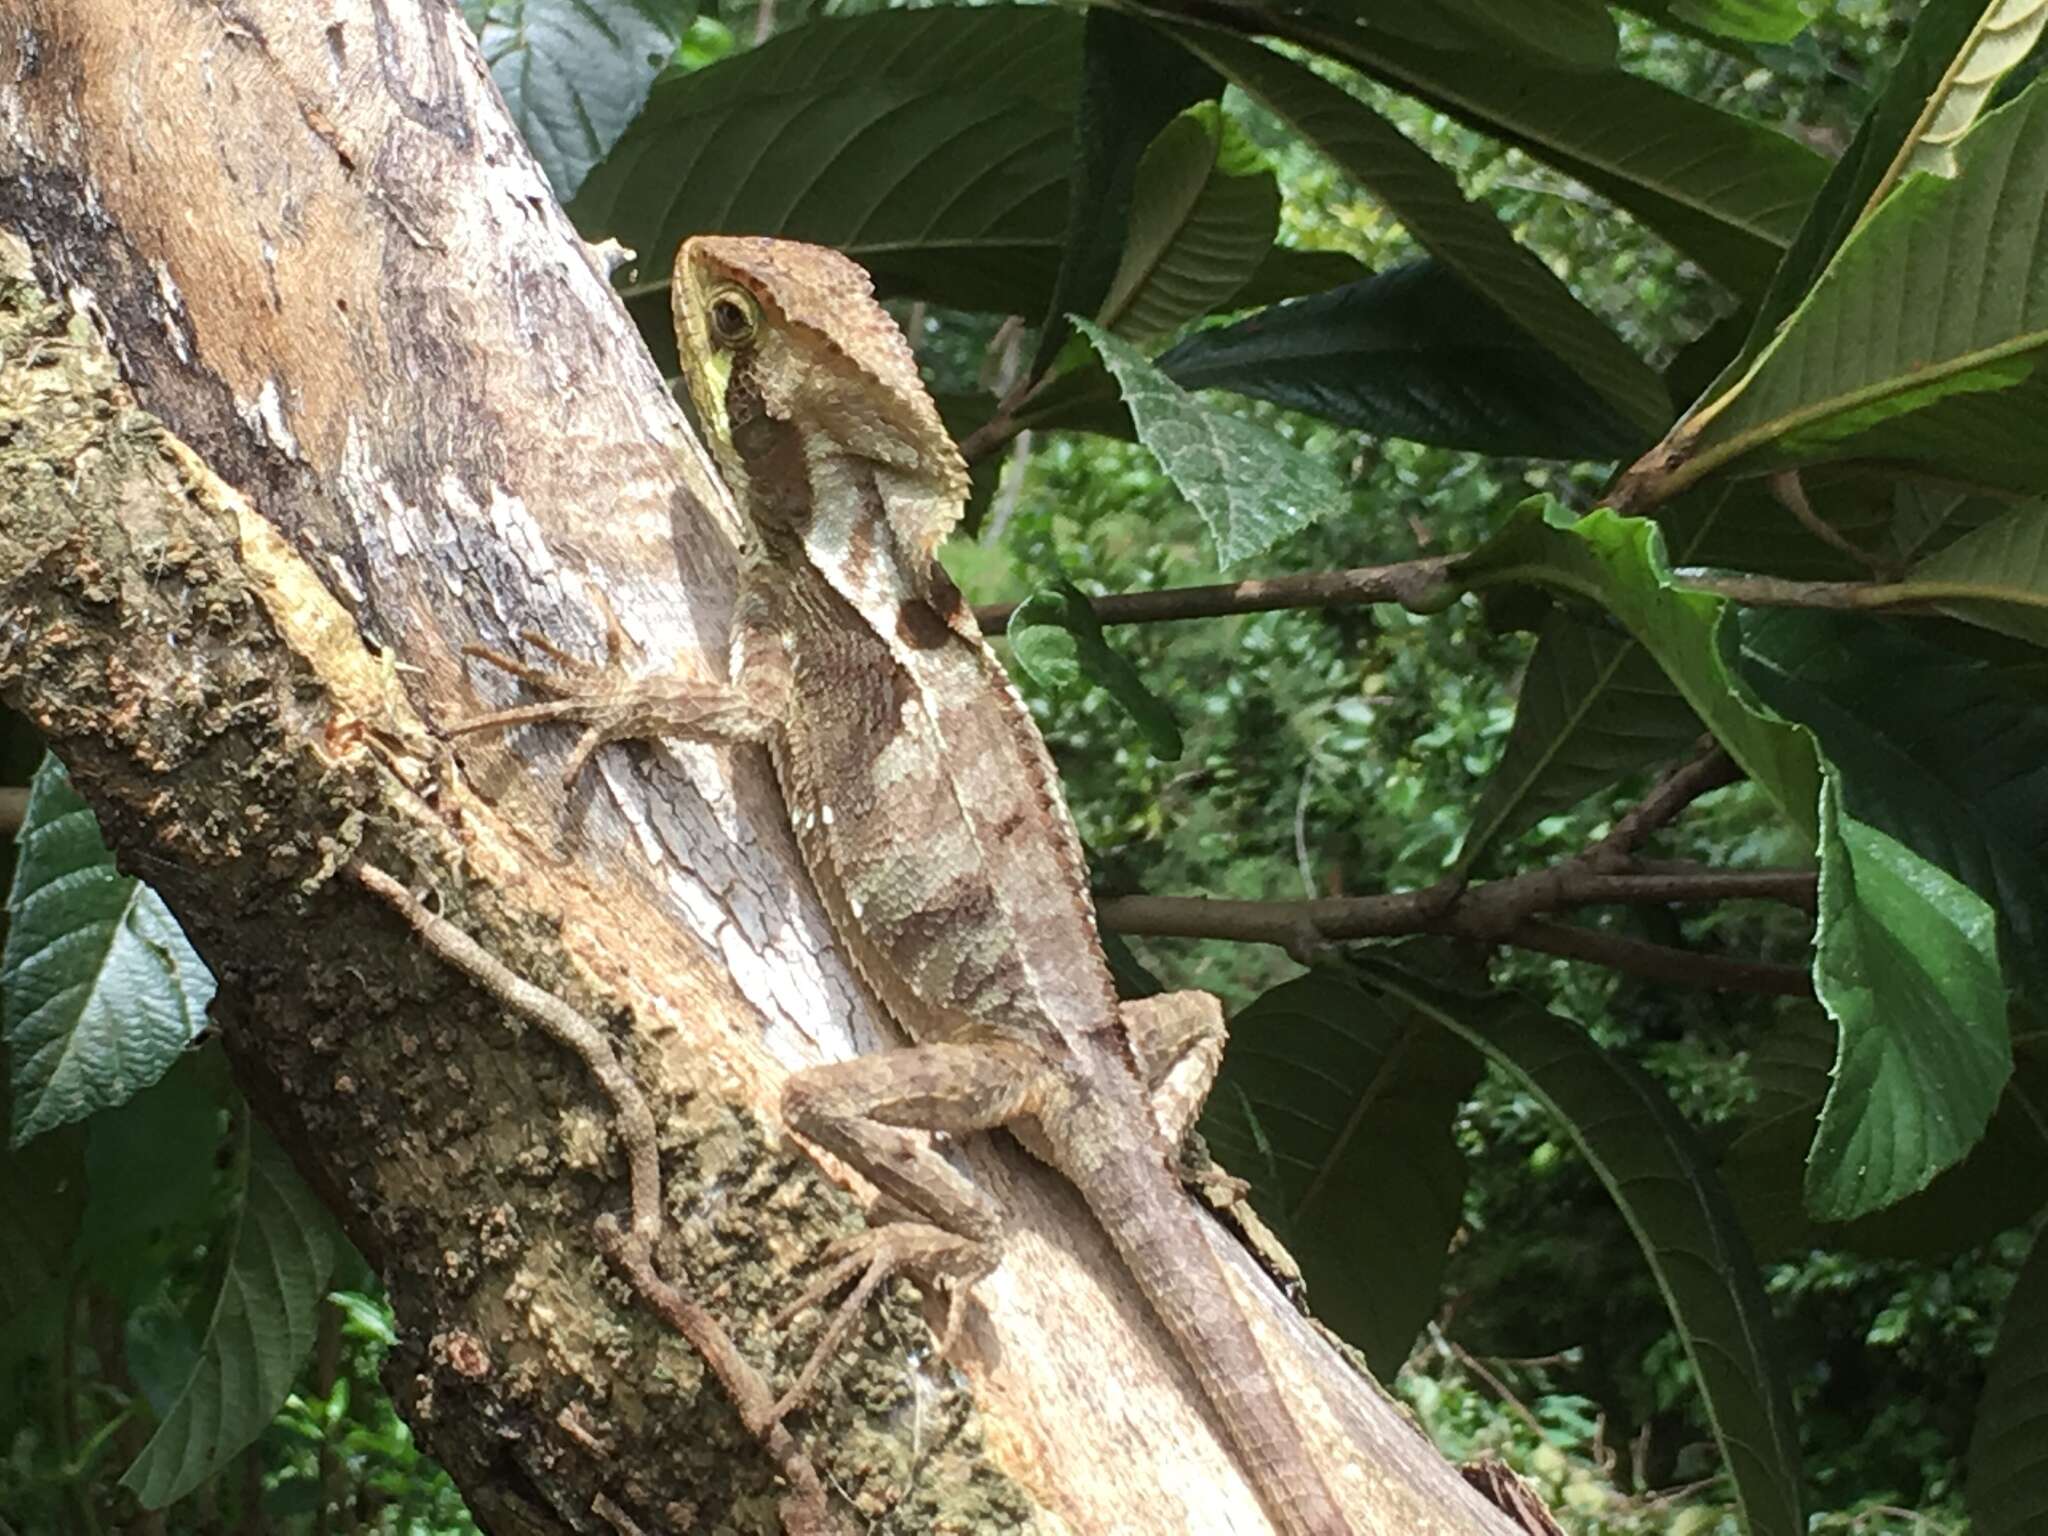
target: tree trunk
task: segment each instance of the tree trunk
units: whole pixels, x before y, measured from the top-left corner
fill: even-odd
[[[8,346],[0,368],[0,692],[49,735],[127,866],[162,892],[222,983],[215,1013],[244,1090],[388,1285],[403,1330],[389,1380],[404,1412],[494,1532],[774,1530],[782,1475],[693,1350],[655,1319],[598,1248],[596,1219],[630,1208],[619,1103],[561,1043],[445,962],[376,890],[378,870],[604,1032],[652,1109],[665,1195],[655,1263],[785,1385],[816,1328],[766,1326],[857,1209],[779,1130],[774,1105],[789,1072],[889,1040],[828,934],[758,754],[697,748],[608,748],[570,796],[558,782],[570,732],[539,729],[447,747],[448,723],[514,698],[504,679],[463,662],[465,641],[512,649],[524,627],[596,656],[601,588],[651,666],[688,652],[722,658],[733,576],[724,496],[605,279],[521,146],[454,6],[405,0],[16,0],[0,41],[0,221],[33,255],[0,278]],[[1013,1145],[982,1137],[961,1154],[1009,1215],[1011,1240],[949,1367],[906,1287],[874,1308],[794,1429],[830,1489],[835,1529],[1210,1533],[1268,1530],[1197,1393],[1076,1200]],[[1419,1533],[1510,1529],[1218,1234],[1281,1369],[1347,1477],[1361,1530]]]

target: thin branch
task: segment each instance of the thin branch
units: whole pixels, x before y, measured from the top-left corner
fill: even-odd
[[[1304,960],[1329,943],[1424,933],[1519,947],[1595,962],[1633,975],[1718,990],[1809,996],[1811,986],[1803,969],[1692,952],[1597,930],[1543,920],[1549,914],[1590,906],[1705,903],[1747,899],[1769,900],[1813,912],[1817,875],[1806,869],[1719,870],[1677,861],[1638,865],[1631,856],[1640,844],[1703,795],[1741,777],[1739,767],[1708,737],[1694,755],[1667,774],[1598,841],[1564,863],[1469,887],[1449,880],[1425,889],[1371,896],[1264,902],[1147,896],[1114,897],[1099,904],[1099,918],[1110,930],[1158,936],[1218,938],[1276,944]]]
[[[472,937],[423,905],[404,884],[377,866],[355,859],[346,868],[352,879],[400,914],[431,952],[580,1059],[612,1104],[619,1135],[627,1154],[631,1222],[624,1228],[607,1212],[595,1225],[599,1246],[664,1322],[689,1343],[718,1378],[747,1427],[774,1458],[792,1490],[783,1518],[791,1531],[823,1533],[830,1530],[822,1486],[804,1451],[772,1412],[775,1399],[764,1376],[742,1354],[722,1325],[703,1307],[661,1278],[653,1266],[652,1246],[662,1227],[661,1179],[655,1122],[645,1097],[600,1028],[558,996],[516,975]]]
[[[1586,861],[1608,869],[1633,855],[1649,835],[1669,824],[1696,800],[1743,777],[1741,769],[1710,735],[1697,745],[1694,756],[1672,769],[1633,807],[1619,818],[1609,833],[1585,853]]]
[[[1767,483],[1773,496],[1812,535],[1828,546],[1847,556],[1861,567],[1883,577],[1893,575],[1877,556],[1854,543],[1814,510],[1797,470],[1786,470],[1769,476]]]
[[[1092,597],[1089,604],[1102,624],[1148,623],[1281,610],[1395,603],[1418,613],[1436,613],[1463,593],[1510,581],[1510,577],[1459,581],[1455,571],[1461,555],[1444,555],[1378,566]],[[1750,606],[1805,608],[1835,611],[1913,611],[1950,598],[1976,595],[1955,585],[1928,581],[1864,582],[1804,581],[1765,576],[1714,576],[1680,573],[1681,587]],[[1019,603],[976,605],[975,616],[985,634],[1003,633]]]
[[[1605,931],[1532,918],[1510,932],[1507,941],[1515,946],[1587,962],[1645,979],[1706,990],[1743,992],[1765,995],[1811,997],[1811,977],[1804,967],[1739,959],[1684,950]]]
[[[1450,579],[1455,557],[1439,556],[1381,566],[1095,597],[1089,601],[1099,621],[1105,624],[1143,623],[1300,608],[1396,603],[1419,612],[1436,611],[1463,590]],[[978,605],[974,614],[985,634],[1003,633],[1018,603]]]

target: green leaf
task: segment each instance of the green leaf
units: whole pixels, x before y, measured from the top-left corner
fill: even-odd
[[[1698,716],[1641,643],[1613,626],[1546,609],[1539,622],[1539,642],[1523,677],[1515,722],[1502,756],[1485,785],[1459,862],[1470,869],[1490,845],[1516,835],[1541,817],[1567,809],[1631,773],[1677,756],[1704,730]],[[1736,565],[1786,549],[1824,561],[1821,570],[1786,573],[1836,577],[1847,558],[1839,548],[1814,538],[1758,484],[1739,482],[1703,490],[1664,509],[1660,521],[1673,562],[1683,567]]]
[[[1300,1263],[1319,1318],[1364,1352],[1375,1375],[1392,1378],[1435,1309],[1448,1247],[1460,1223],[1468,1167],[1453,1134],[1457,1111],[1478,1080],[1480,1061],[1468,1047],[1386,997],[1361,988],[1335,970],[1318,970],[1275,988],[1235,1015],[1222,1071],[1199,1126],[1219,1161],[1251,1182],[1254,1202]]]
[[[1186,389],[1222,388],[1382,435],[1495,454],[1555,458],[1610,458],[1637,452],[1645,438],[1551,355],[1440,262],[1426,261],[1403,266],[1337,289],[1261,311],[1230,326],[1197,331],[1157,359],[1160,369]]]
[[[1184,108],[1221,94],[1221,78],[1157,30],[1107,7],[1091,6],[1084,15],[1079,99],[1073,116],[1069,208],[1058,276],[1047,306],[1031,375],[1037,377],[1050,368],[1070,334],[1069,314],[1097,312],[1124,260],[1140,161],[1157,136]]]
[[[1118,336],[1143,342],[1166,334],[1224,304],[1244,288],[1268,258],[1279,223],[1280,196],[1276,180],[1232,122],[1212,102],[1198,104],[1169,123],[1142,158],[1122,259],[1095,319]]]
[[[1759,711],[1731,669],[1723,626],[1728,606],[1723,600],[1679,585],[1672,577],[1658,526],[1644,519],[1622,517],[1604,509],[1579,517],[1547,498],[1533,498],[1521,506],[1503,532],[1458,565],[1456,576],[1477,588],[1526,582],[1600,606],[1643,644],[1717,740],[1769,796],[1794,827],[1810,835],[1814,827],[1819,773],[1812,745],[1804,733]]]
[[[1545,263],[1518,243],[1488,208],[1466,200],[1452,172],[1420,149],[1358,99],[1271,50],[1214,32],[1184,29],[1176,33],[1187,47],[1260,101],[1342,169],[1375,192],[1423,247],[1460,275],[1608,402],[1624,419],[1648,432],[1659,431],[1672,412],[1661,381],[1603,322],[1581,306]]]
[[[1916,565],[1905,579],[1909,587],[1938,602],[1943,611],[1967,621],[2048,647],[2048,504],[2037,501],[2008,509]]]
[[[1674,0],[1669,9],[1674,17],[1724,37],[1759,43],[1787,43],[1807,26],[1806,13],[1797,0]]]
[[[1740,355],[1740,367],[1730,372],[1713,393],[1731,385],[1776,333],[1781,324],[1803,298],[1859,220],[1912,133],[1923,105],[1940,90],[1940,83],[1985,8],[1985,0],[1929,0],[1920,11],[1880,97],[1864,117],[1851,144],[1807,207],[1805,218],[1756,311]]]
[[[1095,347],[1122,390],[1140,440],[1206,522],[1222,565],[1231,566],[1257,555],[1291,533],[1348,503],[1348,491],[1326,463],[1297,449],[1269,429],[1237,415],[1211,409],[1177,386],[1136,350],[1091,323],[1077,320],[1077,326]]]
[[[1383,30],[1320,26],[1276,14],[1270,18],[1275,34],[1328,54],[1478,130],[1525,151],[1577,180],[1656,230],[1742,297],[1762,293],[1828,170],[1825,159],[1775,129],[1737,117],[1622,70],[1574,71],[1489,52],[1457,52],[1412,44]]]
[[[1840,1051],[1807,1170],[1807,1206],[1823,1219],[1846,1220],[1886,1206],[1925,1187],[1979,1141],[2012,1069],[1992,910],[1974,891],[1896,840],[1842,812],[1838,783],[1831,774],[1822,803],[1822,862],[1814,975],[1816,992],[1841,1031]]]
[[[313,1345],[317,1315],[335,1259],[337,1237],[330,1219],[268,1137],[245,1130],[246,1143],[240,1160],[246,1180],[221,1282],[197,1361],[171,1409],[121,1479],[146,1509],[160,1509],[196,1488],[261,1433],[289,1393],[293,1377]]]
[[[1182,738],[1172,712],[1146,685],[1132,664],[1108,644],[1088,598],[1068,582],[1054,581],[1038,588],[1018,606],[1006,630],[1019,666],[1051,693],[1070,692],[1088,685],[1102,688],[1141,729],[1154,756],[1168,762],[1181,756]]]
[[[1546,616],[1519,688],[1515,718],[1500,759],[1484,785],[1459,854],[1459,868],[1469,870],[1490,847],[1514,837],[1544,817],[1561,812],[1649,764],[1677,756],[1700,737],[1702,724],[1646,649],[1624,631],[1555,608]]]
[[[2039,1531],[2048,1503],[2048,1438],[2041,1430],[2048,1417],[2048,1228],[2039,1233],[2009,1295],[1969,1447],[1964,1488],[1974,1536],[2028,1536]]]
[[[661,79],[634,125],[589,176],[570,211],[586,235],[612,235],[641,254],[631,292],[660,290],[681,239],[702,232],[770,234],[834,245],[869,269],[884,292],[903,292],[957,308],[1036,315],[1050,302],[1061,257],[1082,28],[1076,18],[1048,8],[997,7],[890,11],[811,22],[694,73]]]
[[[1357,968],[1364,984],[1417,1010],[1476,1047],[1508,1072],[1551,1113],[1577,1144],[1628,1222],[1660,1288],[1693,1368],[1750,1536],[1795,1536],[1802,1531],[1797,1443],[1779,1356],[1770,1339],[1770,1314],[1752,1257],[1704,1148],[1662,1091],[1641,1071],[1599,1049],[1581,1028],[1496,991],[1447,989],[1388,959],[1365,958]]]
[[[695,14],[695,0],[464,0],[463,10],[518,129],[562,201],[572,198],[586,175],[634,120],[655,80],[669,62]]]
[[[214,981],[155,892],[118,872],[92,815],[55,758],[47,756],[35,774],[19,840],[19,861],[8,900],[10,923],[0,961],[0,1025],[11,1056],[13,1145],[19,1146],[38,1133],[120,1103],[162,1076],[204,1025]]]
[[[1909,431],[1912,415],[1946,401],[1967,421],[1990,396],[2028,380],[2048,346],[2048,233],[2036,215],[2048,192],[2048,89],[2034,88],[1983,121],[1958,151],[1963,165],[1955,180],[1916,175],[1891,195],[1847,240],[1809,295],[1761,353],[1747,376],[1701,411],[1647,460],[1657,467],[1641,476],[1641,493],[1660,498],[1740,460],[1791,462],[1878,456],[1905,460],[1981,482],[2013,483],[1994,468],[2010,454],[2002,441],[1934,441]],[[2038,446],[2016,462],[2038,466]]]

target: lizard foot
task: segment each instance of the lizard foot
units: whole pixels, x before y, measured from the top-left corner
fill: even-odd
[[[606,626],[606,660],[597,666],[568,653],[540,632],[522,631],[520,638],[555,662],[555,670],[537,667],[483,645],[467,644],[462,652],[513,676],[545,697],[541,701],[468,717],[449,726],[449,735],[461,735],[544,722],[580,723],[585,726],[562,773],[565,786],[573,786],[592,753],[607,742],[638,735],[633,683],[624,664],[629,642],[604,594],[592,593]]]
[[[938,1357],[947,1358],[958,1338],[972,1284],[993,1266],[986,1246],[974,1240],[922,1222],[899,1222],[864,1230],[836,1247],[840,1250],[824,1271],[770,1321],[780,1329],[839,1290],[856,1273],[860,1278],[833,1314],[793,1384],[770,1410],[770,1422],[778,1422],[807,1399],[822,1372],[878,1287],[897,1272],[911,1272],[925,1289],[943,1289],[948,1295],[947,1317],[939,1338]]]

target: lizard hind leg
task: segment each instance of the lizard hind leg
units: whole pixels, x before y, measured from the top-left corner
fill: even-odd
[[[803,1401],[878,1287],[894,1273],[908,1273],[928,1291],[944,1290],[949,1302],[938,1353],[946,1357],[957,1337],[973,1283],[994,1268],[1000,1256],[1001,1222],[994,1205],[918,1131],[967,1134],[996,1127],[1033,1110],[1043,1089],[1043,1064],[1035,1055],[1002,1045],[942,1043],[891,1051],[812,1069],[794,1076],[783,1091],[783,1118],[792,1130],[840,1158],[876,1186],[887,1218],[852,1237],[775,1321],[782,1324],[827,1298],[858,1274],[861,1278],[835,1311],[793,1385],[774,1409],[778,1419]]]
[[[1226,1029],[1220,1001],[1207,992],[1188,990],[1123,1001],[1119,1005],[1120,1020],[1148,1093],[1155,1119],[1168,1142],[1178,1146],[1194,1123],[1220,1068],[1226,1040]]]

